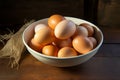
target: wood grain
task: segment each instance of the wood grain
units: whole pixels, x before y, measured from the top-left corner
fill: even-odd
[[[115,44],[105,44],[102,46],[102,50],[101,48],[96,55],[86,62],[80,65],[72,67],[68,67],[64,68],[55,67],[42,63],[35,59],[32,55],[27,52],[27,54],[23,60],[20,66],[20,69],[18,70],[8,68],[7,63],[8,65],[8,60],[4,59],[0,59],[0,80],[17,80],[15,79],[22,80],[64,80],[62,79],[68,80],[72,80],[70,79],[76,80],[83,79],[87,80],[96,79],[104,80],[108,79],[113,80],[120,79],[119,73],[120,75],[120,68],[119,70],[120,65],[119,60],[120,62],[119,54],[116,53],[120,53],[119,48],[118,48],[120,45],[116,46]],[[107,50],[113,48],[109,46],[112,46],[116,49],[112,51],[109,51]],[[116,50],[119,52],[114,52]]]
[[[120,23],[119,20],[120,22],[120,14],[119,16],[120,12],[120,1],[118,0],[99,0],[98,11],[98,24],[102,25],[108,27],[106,26],[111,27],[116,27],[114,26],[119,27]]]
[[[104,38],[104,43],[120,43],[120,27],[119,26],[115,27],[101,26],[98,25],[98,26],[101,30],[103,32]]]

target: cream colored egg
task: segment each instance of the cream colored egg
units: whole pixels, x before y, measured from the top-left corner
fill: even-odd
[[[76,31],[74,35],[71,37],[74,37],[78,35],[84,36],[88,36],[88,31],[85,27],[77,25]]]
[[[93,44],[91,40],[87,37],[83,36],[75,36],[77,37],[73,38],[72,44],[73,44],[74,49],[80,53],[81,54],[85,54],[91,50],[93,49]]]
[[[61,48],[58,52],[58,57],[62,58],[63,57],[68,57],[77,56],[77,53],[73,48],[69,47],[65,47]]]
[[[76,31],[76,27],[75,23],[70,20],[63,20],[57,24],[54,31],[55,36],[59,39],[67,39],[71,37],[75,32]]]
[[[94,32],[94,28],[92,27],[93,26],[87,23],[83,23],[79,25],[84,27],[88,30],[88,34],[89,38],[91,36],[93,36]]]
[[[35,33],[36,33],[41,29],[48,27],[47,25],[43,24],[37,24],[35,27]]]

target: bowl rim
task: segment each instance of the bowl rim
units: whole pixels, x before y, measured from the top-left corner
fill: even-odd
[[[34,22],[27,27],[23,32],[22,36],[22,40],[26,48],[29,49],[36,54],[41,56],[44,57],[54,59],[60,59],[61,60],[66,59],[70,59],[77,58],[88,55],[89,54],[94,51],[96,51],[99,47],[100,49],[100,45],[101,46],[103,42],[103,37],[104,39],[102,31],[94,24],[86,20],[85,20],[78,18],[65,16],[66,19],[70,19],[70,20],[74,19],[75,21],[75,19],[84,21],[88,23],[93,25],[93,27],[94,27],[99,31],[101,36],[101,40],[99,44],[93,49],[85,54],[80,55],[76,56],[68,57],[63,57],[61,58],[53,56],[48,56],[36,51],[29,47],[27,43],[26,43],[24,39],[25,33],[31,25],[36,23],[40,21],[40,20],[49,19],[47,18],[41,19],[37,21]],[[33,53],[28,52],[31,54]]]

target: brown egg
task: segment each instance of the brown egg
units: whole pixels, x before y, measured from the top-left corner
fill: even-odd
[[[92,42],[93,43],[93,47],[94,49],[97,45],[97,40],[93,37],[88,37]]]
[[[31,39],[30,43],[29,41],[29,46],[34,50],[39,52],[43,51],[42,50],[43,45],[41,45],[38,43],[33,39]]]
[[[47,45],[43,47],[42,52],[44,54],[50,56],[57,56],[58,50],[58,48],[56,46],[52,45]]]
[[[73,38],[78,35],[84,36],[88,36],[88,31],[85,27],[77,25],[76,31],[74,35],[72,36]]]
[[[87,23],[83,23],[79,25],[85,27],[88,31],[88,36],[93,36],[94,32],[94,28],[89,24]]]
[[[50,16],[50,18],[48,20],[48,24],[50,28],[54,30],[57,24],[61,21],[65,19],[62,15],[55,14],[55,15]]]
[[[63,57],[68,57],[77,56],[77,53],[73,48],[69,47],[65,47],[61,48],[58,52],[58,57],[62,58]]]
[[[56,37],[56,38],[61,39],[67,39],[71,37],[75,32],[76,31],[76,27],[75,23],[70,20],[63,20],[57,24],[55,28],[54,33]]]
[[[47,27],[40,29],[36,34],[35,32],[34,39],[35,41],[40,44],[45,45],[51,43],[53,40],[53,31],[48,27]]]
[[[73,44],[74,49],[80,53],[81,54],[85,54],[91,50],[93,49],[93,44],[91,40],[87,37],[83,36],[75,36],[77,37],[73,38],[72,44]]]
[[[55,45],[60,48],[65,47],[72,47],[72,41],[69,37],[68,39],[62,40],[58,40],[54,42]]]

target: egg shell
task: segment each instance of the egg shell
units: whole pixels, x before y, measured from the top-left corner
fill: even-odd
[[[59,39],[67,39],[71,37],[75,32],[76,31],[76,27],[75,23],[70,20],[63,20],[57,24],[54,31],[55,36]]]
[[[33,39],[31,39],[29,43],[29,46],[34,50],[40,52],[42,51],[43,45],[41,45],[38,43]]]
[[[58,52],[58,57],[60,58],[64,57],[68,57],[77,56],[77,53],[73,48],[69,47],[65,47],[61,48]]]
[[[74,35],[72,36],[73,38],[78,35],[84,36],[88,36],[88,31],[85,27],[77,25],[76,31]]]
[[[44,54],[50,56],[57,56],[58,50],[59,49],[55,46],[50,44],[51,45],[47,45],[43,47],[42,52]]]
[[[51,16],[48,18],[48,24],[50,28],[54,30],[57,24],[61,21],[65,19],[62,15],[55,14]]]
[[[77,37],[73,38],[72,45],[73,43],[73,48],[81,54],[85,54],[91,50],[93,49],[93,44],[91,40],[87,37],[83,36],[75,36]]]
[[[97,40],[93,37],[88,37],[92,42],[93,43],[93,47],[94,49],[97,45]]]
[[[48,27],[46,24],[37,24],[35,27],[35,30],[34,30],[36,34],[40,29]]]
[[[34,39],[35,41],[42,45],[45,45],[50,43],[54,40],[53,35],[53,31],[48,27],[47,27],[40,29],[36,34],[35,32]]]
[[[65,47],[72,47],[72,39],[70,38],[62,40],[60,40],[60,39],[56,41],[54,41],[54,44],[58,47],[60,48]]]
[[[88,34],[89,38],[91,35],[92,37],[94,33],[94,29],[90,24],[86,23],[83,23],[79,25],[84,27],[88,30]]]

